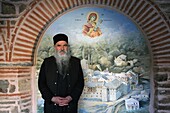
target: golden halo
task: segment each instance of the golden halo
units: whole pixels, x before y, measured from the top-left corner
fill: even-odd
[[[95,21],[98,22],[98,19],[99,17],[97,12],[89,12],[87,16],[87,21],[89,18],[90,14],[94,13],[94,14],[98,15],[97,16]]]

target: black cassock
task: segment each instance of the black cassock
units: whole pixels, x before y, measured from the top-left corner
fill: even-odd
[[[38,80],[38,86],[40,91],[42,95],[42,97],[45,101],[44,106],[44,113],[77,113],[78,101],[82,93],[84,86],[84,81],[83,74],[80,62],[80,59],[77,58],[72,56],[70,59],[69,65],[69,69],[64,78],[63,79],[63,75],[60,75],[57,67],[56,60],[54,56],[52,56],[45,59],[44,60],[41,66],[41,67]],[[53,96],[61,96],[63,97],[70,96],[72,97],[72,101],[70,102],[68,106],[61,107],[53,103],[51,100]]]

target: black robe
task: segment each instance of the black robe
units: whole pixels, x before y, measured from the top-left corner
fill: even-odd
[[[58,80],[59,72],[57,68],[56,60],[54,56],[52,56],[50,57],[45,59],[41,66],[41,67],[38,80],[38,86],[40,91],[42,95],[42,97],[45,101],[44,106],[44,113],[58,113],[58,108],[59,106],[53,103],[51,100],[53,96],[58,96],[58,90],[57,88],[58,84]],[[84,86],[84,81],[83,74],[80,62],[80,59],[77,58],[72,56],[70,59],[69,68],[69,70],[66,76],[67,88],[67,95],[72,97],[72,101],[69,104],[66,109],[70,112],[68,113],[77,113],[78,103],[78,101],[82,93]]]

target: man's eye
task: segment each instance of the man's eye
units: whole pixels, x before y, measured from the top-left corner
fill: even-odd
[[[57,45],[57,47],[60,47],[62,45]]]

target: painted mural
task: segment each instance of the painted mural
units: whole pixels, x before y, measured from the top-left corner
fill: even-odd
[[[37,73],[44,58],[49,56],[53,54],[53,46],[52,37],[57,33],[65,33],[69,36],[69,40],[70,46],[72,50],[72,55],[77,57],[81,59],[81,63],[83,70],[84,75],[85,85],[83,93],[79,102],[79,113],[149,113],[150,91],[150,67],[151,63],[149,50],[144,36],[138,27],[129,18],[113,9],[101,8],[97,8],[87,7],[85,8],[80,8],[72,11],[65,14],[60,17],[50,25],[44,35],[40,46],[38,51],[37,60]],[[42,113],[43,101],[40,94],[38,92],[38,112]]]
[[[101,35],[102,33],[99,26],[102,22],[102,19],[99,23],[98,21],[98,17],[99,19],[98,14],[97,12],[89,12],[88,16],[87,17],[87,22],[84,26],[83,24],[83,34],[86,36],[90,36],[88,37],[94,38]]]

